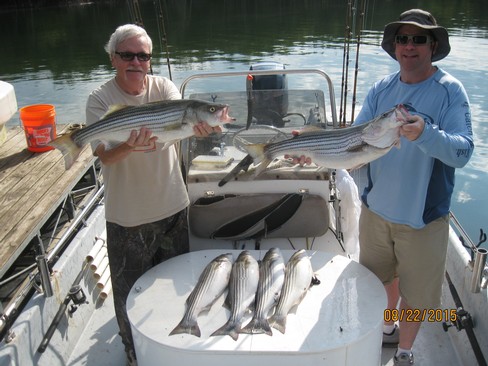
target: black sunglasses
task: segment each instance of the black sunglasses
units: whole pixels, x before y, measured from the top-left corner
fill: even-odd
[[[412,41],[414,45],[424,45],[424,44],[432,42],[432,37],[428,35],[396,35],[395,38],[395,42],[398,44],[404,45],[408,44],[409,41]]]
[[[119,55],[120,58],[124,61],[133,61],[136,56],[138,60],[142,62],[146,62],[150,60],[152,56],[152,55],[147,53],[141,52],[137,53],[129,52],[117,52],[116,50],[115,54]]]

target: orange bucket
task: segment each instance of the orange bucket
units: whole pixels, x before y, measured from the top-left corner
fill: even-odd
[[[46,145],[56,138],[55,113],[55,108],[53,105],[45,104],[38,104],[24,107],[19,110],[19,114],[25,134],[28,148],[29,151],[36,152],[44,152],[55,148]]]

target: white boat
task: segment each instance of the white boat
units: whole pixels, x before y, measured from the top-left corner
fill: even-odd
[[[320,70],[286,70],[279,64],[258,64],[249,71],[197,74],[185,80],[181,87],[182,97],[212,100],[228,103],[237,123],[225,127],[223,135],[191,140],[181,144],[191,204],[189,208],[190,253],[169,260],[148,271],[133,287],[127,303],[139,365],[225,365],[247,365],[251,361],[265,362],[271,365],[295,365],[303,362],[312,365],[392,365],[394,349],[381,348],[381,327],[385,316],[386,296],[380,282],[358,262],[357,221],[360,209],[357,185],[361,185],[361,174],[334,171],[313,165],[298,168],[283,158],[256,177],[252,167],[223,186],[218,184],[245,156],[241,144],[289,137],[292,130],[308,125],[329,128],[338,128],[333,86],[326,73]],[[114,315],[109,283],[99,269],[106,265],[104,248],[104,208],[98,198],[103,195],[103,185],[87,205],[85,223],[50,271],[39,266],[42,282],[37,292],[20,308],[20,298],[2,311],[2,342],[0,346],[0,365],[124,365],[125,357]],[[236,257],[241,250],[248,250],[259,260],[270,247],[279,247],[287,258],[298,249],[307,249],[321,284],[312,287],[294,313],[289,315],[286,334],[274,332],[273,336],[241,334],[237,342],[226,336],[210,338],[210,333],[222,325],[229,312],[216,303],[208,314],[199,316],[203,336],[181,335],[169,337],[169,332],[179,323],[184,311],[184,303],[204,266],[219,253],[230,252]],[[422,365],[484,365],[488,354],[488,314],[486,250],[473,248],[473,259],[458,237],[462,232],[453,219],[450,232],[446,279],[442,307],[425,313],[426,320],[414,345],[416,363]],[[243,89],[238,91],[203,90],[186,95],[189,83],[225,85],[226,78],[242,78]],[[326,85],[321,89],[290,90],[285,82],[292,77],[317,78],[313,85]]]

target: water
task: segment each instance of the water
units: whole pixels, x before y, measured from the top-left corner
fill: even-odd
[[[246,70],[256,61],[271,60],[283,63],[289,68],[319,68],[329,73],[335,86],[337,102],[339,106],[344,53],[343,49],[346,19],[346,0],[260,1],[217,0],[211,1],[162,0],[172,76],[178,88],[187,76],[200,72],[235,70]],[[126,0],[90,3],[80,6],[43,8],[31,10],[0,11],[0,41],[3,57],[0,69],[0,79],[14,85],[19,107],[39,103],[55,104],[58,123],[83,123],[86,98],[90,91],[110,78],[113,71],[103,47],[116,26],[132,21]],[[438,64],[463,82],[471,101],[473,126],[476,148],[470,163],[456,172],[456,187],[451,208],[474,242],[478,242],[481,228],[488,229],[487,191],[488,175],[486,168],[488,161],[488,90],[485,85],[487,79],[488,37],[488,4],[485,0],[472,0],[447,3],[443,0],[422,1],[422,7],[433,12],[439,23],[448,28],[452,50],[450,55]],[[418,1],[385,1],[367,1],[365,20],[365,32],[361,34],[357,91],[357,112],[371,84],[385,75],[398,69],[397,64],[380,47],[383,25],[397,18],[401,11],[418,6]],[[153,73],[168,76],[166,53],[154,5],[157,1],[140,1],[142,19],[155,44],[153,64]],[[352,96],[356,45],[351,45],[349,71],[348,98]],[[292,81],[297,86],[315,85],[317,80],[305,78]],[[19,124],[18,113],[9,122],[10,126]],[[241,85],[229,83],[227,87],[241,89]],[[221,88],[210,81],[208,87]],[[351,103],[350,98],[347,109],[350,114]]]

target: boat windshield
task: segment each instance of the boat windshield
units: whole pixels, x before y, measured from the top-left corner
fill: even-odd
[[[219,103],[228,104],[230,107],[230,115],[237,119],[229,128],[236,129],[244,128],[248,123],[248,118],[252,117],[250,128],[259,125],[266,125],[280,128],[285,127],[301,128],[305,125],[320,125],[326,123],[324,95],[323,91],[319,90],[274,90],[254,90],[249,92],[243,91],[237,92],[203,93],[190,94],[190,99],[197,99]]]
[[[232,123],[222,126],[223,133],[202,138],[192,138],[182,146],[185,157],[185,162],[191,176],[191,170],[196,171],[202,170],[207,173],[221,169],[225,170],[233,163],[240,160],[247,155],[245,145],[252,144],[273,142],[291,137],[293,131],[305,128],[326,128],[328,124],[327,120],[324,93],[320,90],[260,90],[232,92],[202,93],[191,94],[189,98],[221,103],[229,105],[229,115],[236,119]]]

